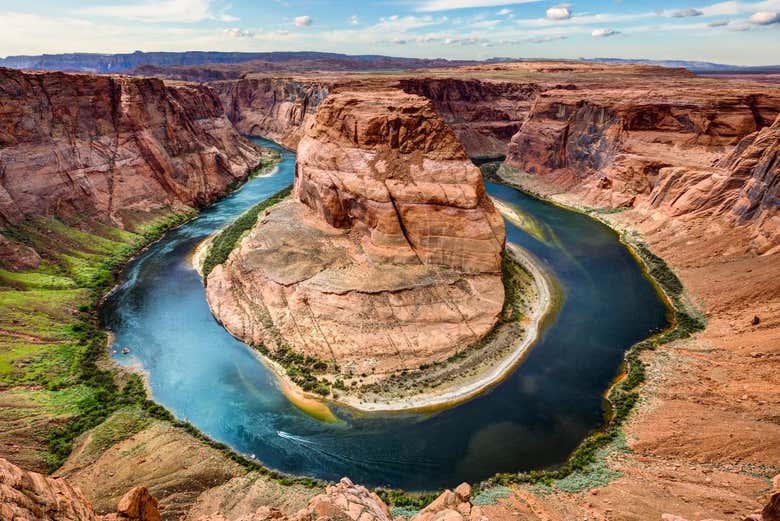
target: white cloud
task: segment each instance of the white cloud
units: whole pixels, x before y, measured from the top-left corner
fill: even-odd
[[[731,0],[722,2],[699,8],[702,12],[704,16],[730,16],[753,13],[763,11],[772,11],[777,12],[780,8],[780,0],[765,0],[757,2],[744,2]]]
[[[596,38],[601,38],[613,36],[620,34],[620,32],[612,29],[603,28],[601,29],[596,29],[592,31],[591,35]]]
[[[508,5],[538,2],[542,0],[425,0],[417,7],[417,11],[426,12],[441,11],[468,8],[490,7]]]
[[[360,21],[358,16],[356,15],[352,15],[349,19],[348,21],[350,25],[356,25],[360,24]]]
[[[545,18],[523,19],[516,20],[517,24],[524,27],[542,27],[582,25],[594,25],[613,24],[657,18],[657,13],[651,12],[644,12],[642,13],[618,14],[606,13],[583,15],[572,15],[568,20],[552,20]]]
[[[88,7],[75,11],[81,15],[128,19],[149,22],[169,22],[192,23],[207,20],[217,20],[225,22],[235,22],[239,19],[226,13],[225,9],[217,10],[212,0],[147,0],[126,5],[108,5]]]
[[[696,9],[691,8],[687,9],[683,9],[672,12],[671,16],[677,18],[690,17],[694,17],[703,15],[703,11]]]
[[[497,13],[498,16],[507,16],[511,14],[512,14],[512,10],[511,10],[507,8],[500,9]]]
[[[239,28],[226,28],[222,31],[227,35],[234,38],[254,38],[254,32],[246,30],[243,30]]]
[[[550,20],[566,20],[570,19],[572,15],[570,7],[567,5],[560,5],[547,9],[546,14],[546,18]]]
[[[723,20],[719,21],[716,21],[710,22],[706,25],[709,27],[714,27],[712,28],[718,27],[722,27],[726,26],[731,22],[728,20]]]
[[[306,27],[311,25],[312,24],[312,20],[310,16],[298,16],[294,18],[294,24],[298,27]]]
[[[770,25],[780,23],[780,17],[777,12],[761,11],[755,13],[749,18],[749,22],[756,25]]]

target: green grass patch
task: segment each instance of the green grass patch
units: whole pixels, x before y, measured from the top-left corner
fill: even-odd
[[[75,439],[84,432],[100,425],[116,411],[147,400],[141,380],[134,376],[120,389],[115,382],[113,372],[98,367],[98,361],[106,358],[107,337],[98,324],[96,309],[99,299],[114,283],[118,270],[132,254],[162,235],[164,231],[189,219],[194,215],[193,211],[168,215],[131,232],[114,229],[102,223],[84,220],[75,228],[55,219],[33,219],[2,233],[37,249],[44,259],[38,269],[22,272],[0,271],[0,388],[35,384],[39,389],[21,391],[53,417],[69,417],[68,421],[47,432],[49,453],[45,457],[51,470],[58,468],[69,454]]]
[[[229,255],[246,232],[255,225],[260,214],[265,210],[273,206],[291,194],[292,187],[288,187],[283,190],[273,195],[267,199],[251,208],[243,214],[232,223],[224,228],[215,236],[209,249],[203,264],[203,269],[204,279],[218,265],[224,263]]]

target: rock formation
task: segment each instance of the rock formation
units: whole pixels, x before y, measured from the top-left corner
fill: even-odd
[[[0,458],[0,518],[4,521],[162,521],[157,501],[143,486],[134,487],[121,498],[114,512],[103,515],[96,514],[89,502],[80,491],[65,480],[46,477],[40,474],[25,471]],[[354,484],[347,478],[342,478],[338,483],[327,486],[324,492],[312,498],[306,506],[293,515],[287,515],[274,507],[262,506],[251,513],[229,518],[222,513],[192,516],[193,521],[296,521],[324,520],[373,521],[394,521],[389,508],[378,495],[362,486]],[[480,508],[472,505],[470,501],[471,487],[464,482],[453,491],[447,490],[409,521],[447,520],[452,521],[487,521]],[[243,498],[233,498],[237,501]]]
[[[66,480],[50,478],[37,473],[24,471],[0,457],[0,518],[4,521],[161,521],[157,503],[145,487],[136,487],[129,491],[120,501],[117,507],[117,512],[102,516],[95,513],[92,506],[79,489],[70,485]]]
[[[249,77],[234,81],[215,82],[210,85],[219,95],[225,107],[227,115],[239,131],[246,134],[266,137],[291,148],[295,148],[302,135],[303,130],[314,116],[319,105],[328,94],[329,84],[316,81],[297,81],[292,79],[278,78]]]
[[[664,210],[670,216],[721,218],[739,224],[749,223],[755,227],[756,249],[766,251],[777,245],[778,166],[775,160],[778,144],[777,123],[768,129],[780,112],[780,94],[749,94],[734,86],[713,93],[711,89],[682,85],[672,85],[662,93],[640,83],[632,88],[588,90],[547,90],[537,99],[525,123],[509,144],[508,162],[557,186],[581,194],[585,202],[593,206],[630,207],[644,204]]]
[[[0,68],[0,194],[0,226],[13,225],[30,216],[56,216],[66,219],[93,217],[116,226],[129,228],[167,210],[211,202],[231,184],[244,178],[260,161],[261,151],[239,135],[225,116],[219,98],[208,87],[183,85],[170,86],[157,79],[42,73],[28,73]]]
[[[291,78],[263,76],[214,83],[235,122],[243,132],[267,135],[295,147],[324,93],[351,90],[371,91],[391,87],[427,97],[473,158],[506,155],[508,163],[542,178],[551,186],[576,192],[590,206],[616,208],[646,205],[674,217],[711,217],[752,229],[756,251],[766,252],[776,244],[777,193],[771,172],[778,167],[770,161],[764,162],[766,173],[753,180],[744,161],[736,172],[726,158],[749,147],[752,154],[775,139],[766,131],[755,147],[741,141],[755,139],[761,130],[771,126],[780,112],[780,90],[759,84],[696,80],[685,70],[642,66],[619,66],[585,63],[542,63],[529,62],[442,69],[427,77],[400,73],[381,77],[329,74]]]
[[[225,264],[214,269],[207,279],[207,297],[215,315],[235,336],[275,351],[285,345],[300,353],[314,357],[342,374],[380,375],[441,361],[486,335],[496,323],[503,304],[501,261],[504,244],[504,223],[486,195],[479,170],[471,164],[451,130],[440,120],[427,100],[394,89],[375,92],[341,92],[325,99],[299,145],[293,198],[272,208],[243,240]]]
[[[430,99],[435,109],[452,129],[471,157],[502,157],[506,155],[508,143],[521,127],[534,101],[542,89],[540,85],[533,83],[522,83],[483,81],[472,79],[444,78],[416,78],[400,79],[399,86],[406,92],[423,96]]]

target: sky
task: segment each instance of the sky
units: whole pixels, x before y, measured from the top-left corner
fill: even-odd
[[[10,1],[0,0],[0,56],[43,53],[213,50],[218,51],[267,51],[306,50],[430,58],[479,59],[494,57],[527,58],[589,58],[602,57],[699,60],[740,65],[780,64],[780,0],[738,0],[718,2],[675,0],[648,2],[629,0],[575,0],[563,3],[541,0],[508,1],[494,0],[127,0]]]

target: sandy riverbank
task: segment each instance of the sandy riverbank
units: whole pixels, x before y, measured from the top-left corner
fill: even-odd
[[[553,294],[552,285],[544,271],[533,256],[518,245],[507,243],[507,253],[531,275],[535,292],[537,297],[523,320],[524,335],[517,340],[510,352],[475,376],[453,379],[443,386],[408,397],[373,401],[367,401],[355,396],[344,396],[335,401],[360,411],[371,412],[391,412],[437,410],[448,408],[473,398],[502,381],[522,360],[538,338],[544,319],[553,309]]]

